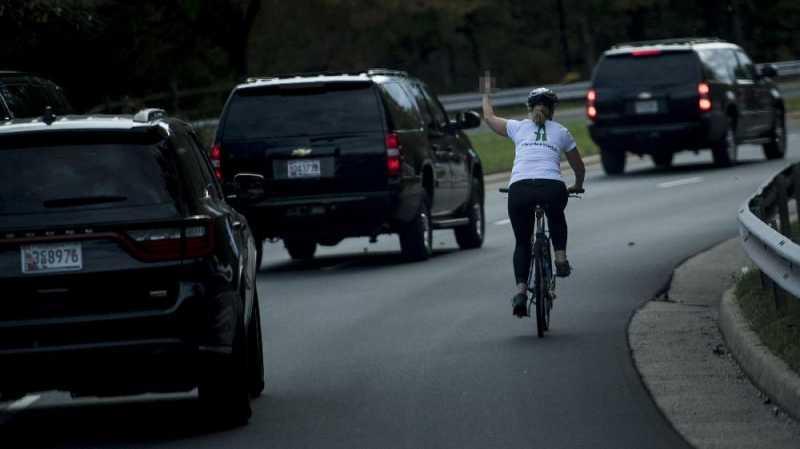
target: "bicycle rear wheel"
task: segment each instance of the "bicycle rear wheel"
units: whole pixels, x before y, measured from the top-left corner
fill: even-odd
[[[542,252],[537,241],[534,253],[534,290],[533,298],[535,302],[537,329],[537,334],[539,338],[543,338],[548,325],[547,322],[547,316],[546,281],[543,275]]]

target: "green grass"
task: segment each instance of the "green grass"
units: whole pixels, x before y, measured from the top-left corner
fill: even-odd
[[[761,285],[759,270],[751,270],[739,279],[736,286],[736,298],[742,311],[752,330],[756,332],[764,344],[776,355],[785,361],[795,372],[800,373],[800,300],[786,294],[787,310],[782,314],[777,313],[772,291],[763,289]]]
[[[786,111],[789,112],[800,112],[800,96],[796,97],[794,97],[785,99],[785,103]]]
[[[475,150],[479,154],[486,174],[509,171],[513,165],[514,153],[514,146],[512,141],[508,138],[500,136],[491,131],[487,131],[470,135],[470,139]],[[589,135],[585,120],[581,118],[560,122],[569,129],[575,140],[582,156],[597,154],[598,150]]]

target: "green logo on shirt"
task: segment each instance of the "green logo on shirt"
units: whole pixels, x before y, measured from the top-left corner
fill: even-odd
[[[540,126],[536,132],[536,142],[547,142],[547,138],[546,127],[544,126]]]

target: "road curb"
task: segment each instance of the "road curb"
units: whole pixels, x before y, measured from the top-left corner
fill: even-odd
[[[724,292],[720,305],[719,326],[730,351],[753,382],[786,411],[796,419],[800,419],[800,376],[790,369],[786,363],[771,352],[761,341],[757,334],[751,330],[735,300],[734,286]]]

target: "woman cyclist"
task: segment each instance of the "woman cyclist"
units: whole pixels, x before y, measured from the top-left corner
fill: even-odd
[[[499,135],[510,138],[515,143],[515,157],[509,185],[508,210],[516,241],[513,259],[514,270],[517,292],[512,299],[514,316],[527,316],[527,283],[531,258],[531,248],[530,243],[535,224],[533,211],[538,203],[542,206],[546,214],[555,253],[556,276],[562,277],[569,276],[571,268],[566,256],[567,226],[564,210],[570,193],[579,193],[583,191],[585,168],[575,142],[568,129],[553,120],[554,111],[558,101],[557,95],[550,89],[538,88],[531,91],[526,99],[530,118],[523,120],[504,119],[495,115],[491,104],[488,83],[483,94],[483,107],[484,119],[489,127]],[[565,152],[566,158],[575,174],[575,184],[567,188],[561,178],[560,156]]]

